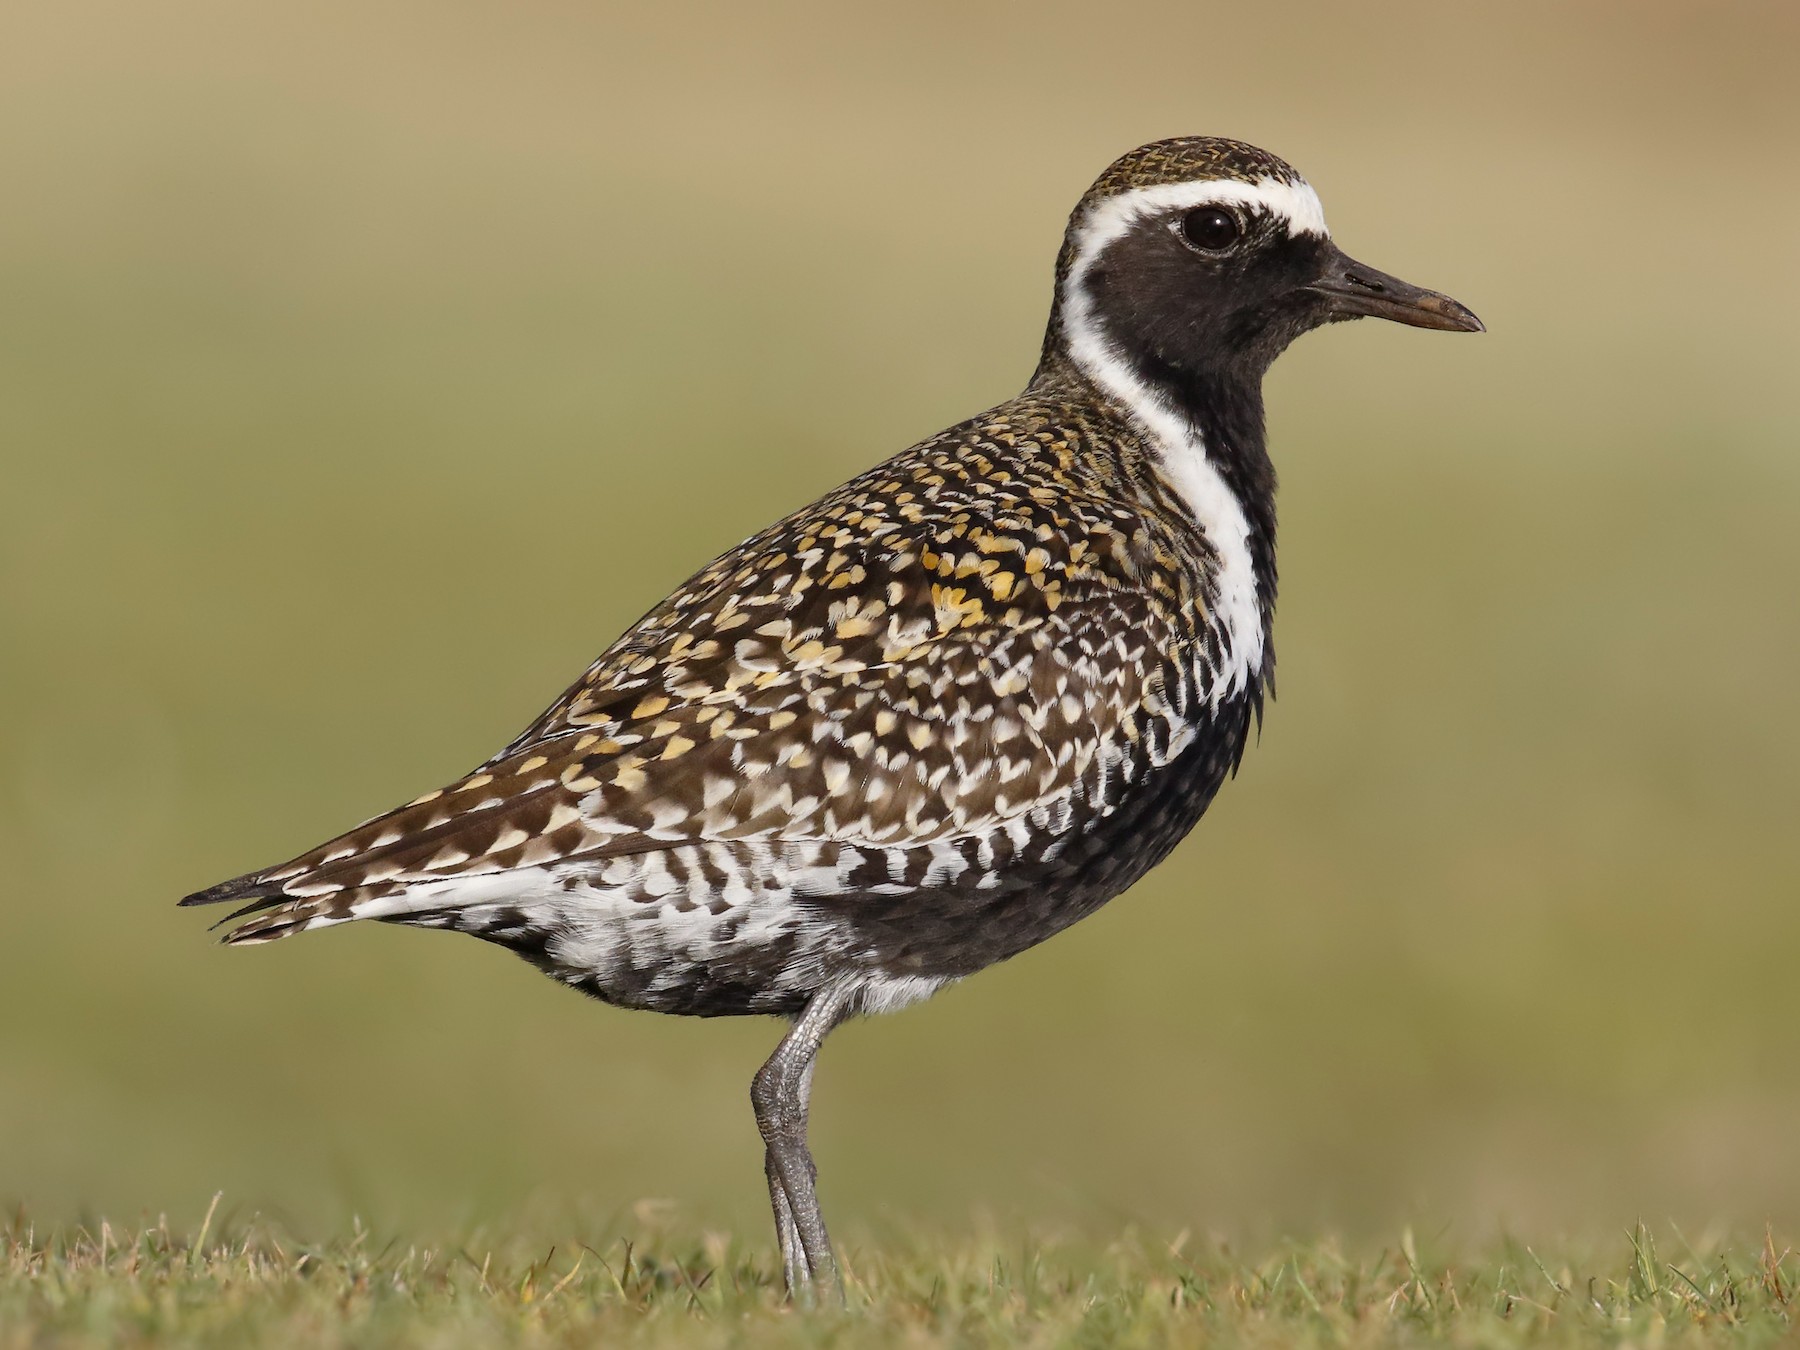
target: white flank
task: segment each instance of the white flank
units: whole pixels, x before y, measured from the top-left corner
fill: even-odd
[[[1144,187],[1106,200],[1093,207],[1078,227],[1077,247],[1062,296],[1064,337],[1075,364],[1128,410],[1155,445],[1163,474],[1180,495],[1219,558],[1213,619],[1220,630],[1224,661],[1207,699],[1214,705],[1242,693],[1263,665],[1265,635],[1249,539],[1250,525],[1238,499],[1211,461],[1200,430],[1137,376],[1106,337],[1096,317],[1085,279],[1104,250],[1146,215],[1218,203],[1266,209],[1284,219],[1290,236],[1305,233],[1328,236],[1318,198],[1309,185],[1264,178],[1255,183],[1222,180]]]
[[[936,991],[952,981],[946,977],[874,975],[861,981],[858,988],[858,1009],[865,1015],[880,1015],[895,1012],[905,1007],[931,997]]]
[[[845,933],[792,899],[745,883],[722,856],[712,859],[726,875],[726,885],[695,897],[709,902],[728,901],[717,913],[711,903],[682,906],[672,901],[704,845],[689,845],[666,854],[653,853],[615,860],[597,877],[589,864],[552,865],[418,883],[400,894],[362,901],[347,916],[315,917],[305,927],[318,929],[358,919],[398,918],[440,927],[479,927],[492,906],[518,911],[529,924],[549,933],[545,950],[556,976],[572,983],[591,977],[604,989],[622,965],[634,972],[657,971],[645,986],[652,994],[681,986],[718,961],[788,945],[788,963],[771,973],[770,996],[815,988],[823,973],[846,957]],[[870,973],[858,977],[858,1010],[870,1015],[890,1012],[927,998],[951,980],[941,977]],[[837,869],[806,861],[813,849],[797,844],[785,850],[785,865],[828,894],[844,889],[844,871],[861,863],[861,855],[849,850]],[[746,862],[759,875],[776,866],[776,855],[765,848]],[[669,870],[687,855],[679,877]]]

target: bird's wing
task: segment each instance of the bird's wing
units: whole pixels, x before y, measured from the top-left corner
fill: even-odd
[[[1196,603],[1147,558],[1140,518],[1099,496],[1086,503],[1028,485],[974,491],[916,512],[904,484],[875,471],[723,556],[640,621],[516,742],[463,780],[367,823],[289,863],[189,897],[192,903],[239,900],[245,913],[311,897],[389,895],[431,883],[662,849],[697,840],[831,840],[895,846],[986,832],[1117,767],[1119,757],[1168,753],[1188,699],[1205,696],[1181,678],[1179,605]]]

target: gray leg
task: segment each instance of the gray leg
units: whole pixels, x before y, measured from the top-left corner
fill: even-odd
[[[803,1280],[805,1267],[803,1251],[791,1207],[775,1166],[772,1152],[765,1151],[765,1169],[783,1263],[784,1285],[790,1296]]]
[[[791,1030],[753,1079],[751,1095],[759,1129],[766,1145],[765,1164],[789,1296],[807,1289],[815,1279],[825,1288],[837,1290],[837,1274],[816,1194],[816,1169],[807,1146],[807,1121],[814,1059],[825,1036],[851,1012],[858,986],[848,981],[828,986],[814,995]]]

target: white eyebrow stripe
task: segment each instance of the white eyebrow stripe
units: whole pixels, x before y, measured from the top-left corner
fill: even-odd
[[[1303,234],[1330,238],[1318,194],[1303,180],[1289,182],[1274,178],[1264,178],[1251,182],[1229,179],[1155,185],[1132,190],[1104,200],[1091,207],[1077,229],[1077,267],[1081,259],[1091,259],[1146,215],[1213,204],[1232,205],[1265,210],[1283,221],[1290,238]]]

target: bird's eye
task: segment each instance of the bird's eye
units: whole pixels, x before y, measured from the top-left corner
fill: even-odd
[[[1216,206],[1204,206],[1188,212],[1179,221],[1178,232],[1183,241],[1194,249],[1209,252],[1219,252],[1228,248],[1238,240],[1242,232],[1240,222],[1229,210]]]

